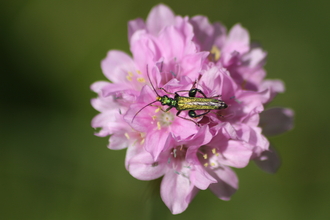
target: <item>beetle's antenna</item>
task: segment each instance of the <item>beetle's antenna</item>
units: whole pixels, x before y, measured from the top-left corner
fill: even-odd
[[[139,113],[145,108],[149,106],[158,101],[158,99],[146,105],[139,110],[133,117],[131,121],[132,124],[134,120],[138,113]]]
[[[154,91],[157,95],[159,98],[160,96],[156,90],[152,82],[151,81],[148,70],[148,64],[147,67],[147,76],[152,87]]]

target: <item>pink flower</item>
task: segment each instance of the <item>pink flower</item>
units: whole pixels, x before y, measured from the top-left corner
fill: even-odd
[[[156,161],[153,158],[148,152],[141,152],[137,154],[129,160],[128,171],[135,177],[142,180],[149,180],[158,178],[164,175],[161,185],[161,197],[174,215],[183,212],[199,190],[204,190],[208,188],[221,199],[225,200],[229,200],[231,196],[238,188],[238,180],[236,175],[228,166],[239,168],[245,167],[249,162],[253,147],[242,141],[231,140],[221,132],[213,137],[207,126],[203,126],[195,135],[183,141],[178,139],[173,136],[169,136],[166,142],[165,148]]]
[[[276,152],[271,148],[265,135],[277,134],[291,129],[293,114],[292,110],[279,108],[264,111],[264,104],[270,102],[278,92],[284,92],[284,87],[281,81],[265,80],[264,62],[266,54],[262,49],[251,45],[247,31],[239,25],[234,26],[227,36],[225,28],[220,23],[210,24],[206,17],[198,16],[192,18],[176,16],[167,6],[159,5],[152,9],[145,23],[142,19],[130,21],[128,27],[128,34],[132,57],[121,51],[111,50],[101,64],[104,75],[113,83],[103,81],[94,83],[90,88],[99,95],[92,102],[92,106],[100,112],[92,121],[92,127],[101,129],[95,134],[102,137],[111,135],[109,149],[127,149],[125,165],[131,175],[140,180],[151,180],[163,177],[161,185],[161,197],[174,215],[183,212],[199,190],[209,189],[222,200],[229,200],[231,196],[238,188],[238,178],[230,167],[243,168],[253,159],[262,169],[274,173],[280,165]]]

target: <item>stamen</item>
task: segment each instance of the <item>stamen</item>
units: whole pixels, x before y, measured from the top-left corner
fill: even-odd
[[[143,139],[146,135],[146,133],[142,132],[140,134],[141,139],[142,137]]]
[[[138,141],[139,140],[135,140],[132,144],[132,146],[135,146]]]
[[[219,60],[221,55],[221,51],[220,50],[217,46],[213,45],[211,50],[210,53],[211,57],[212,55],[213,61],[217,61]]]
[[[157,129],[160,130],[161,130],[161,125],[159,121],[157,123]]]
[[[207,159],[208,157],[207,153],[206,155],[205,153],[203,156],[204,159]]]
[[[160,108],[157,108],[155,111],[155,113],[158,113],[160,110]]]
[[[137,81],[141,83],[145,83],[146,81],[144,78],[140,77],[139,78],[138,76]]]
[[[213,148],[212,151],[213,154],[217,153],[216,152],[216,148]]]
[[[174,148],[173,153],[175,159],[177,157],[176,153],[177,149],[175,149]]]
[[[212,167],[216,166],[216,164],[212,162],[211,165]]]
[[[239,104],[243,103],[234,96],[233,96],[231,97],[229,98],[231,99],[233,99]]]
[[[182,173],[181,175],[186,178],[188,178],[188,176],[186,174]]]
[[[141,146],[145,141],[145,138],[143,138],[140,143]]]
[[[244,91],[245,89],[245,85],[246,87],[247,82],[248,81],[244,80],[241,85],[241,87]]]
[[[128,75],[127,74],[126,78],[128,81],[132,81],[132,77]]]
[[[142,74],[140,70],[137,70],[137,73],[141,75]]]
[[[208,163],[204,163],[204,167],[208,167],[209,164]]]
[[[124,134],[127,139],[130,139],[130,137],[128,133],[126,133]]]

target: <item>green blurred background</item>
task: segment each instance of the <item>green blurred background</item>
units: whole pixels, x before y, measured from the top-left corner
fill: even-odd
[[[105,79],[100,68],[100,62],[111,48],[129,52],[127,37],[127,22],[138,17],[146,18],[151,8],[160,2],[149,0],[140,1],[128,0],[85,0],[79,1],[55,0],[15,0],[0,2],[1,48],[0,70],[1,74],[1,98],[0,209],[0,219],[43,219],[47,220],[66,219],[145,219],[147,215],[146,206],[149,197],[150,183],[137,180],[130,176],[124,167],[125,151],[112,151],[107,148],[108,138],[95,137],[89,121],[98,113],[90,106],[90,99],[96,96],[88,88],[95,81]],[[229,28],[239,22],[248,29],[253,40],[258,40],[269,53],[267,66],[268,78],[280,78],[285,82],[287,91],[276,98],[272,105],[294,108],[296,115],[294,131],[270,139],[281,154],[282,166],[277,174],[271,175],[259,170],[253,162],[246,169],[236,170],[240,180],[240,188],[229,203],[219,200],[209,191],[201,191],[183,214],[173,216],[166,210],[167,219],[326,219],[330,218],[329,138],[329,105],[327,97],[329,93],[329,59],[330,43],[329,36],[330,18],[329,13],[330,3],[324,0],[306,1],[267,1],[221,0],[185,1],[172,0],[163,2],[171,7],[176,14],[193,16],[197,14],[207,15],[212,22],[221,21]]]

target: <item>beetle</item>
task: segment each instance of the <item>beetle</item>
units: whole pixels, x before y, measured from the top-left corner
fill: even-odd
[[[217,96],[210,98],[206,96],[202,90],[195,88],[196,81],[193,86],[190,90],[184,90],[176,91],[175,93],[171,93],[167,92],[164,88],[158,88],[164,91],[168,94],[174,95],[174,98],[169,97],[166,95],[160,96],[151,82],[149,74],[147,74],[148,78],[153,89],[157,96],[156,100],[148,104],[140,109],[133,117],[131,122],[133,122],[137,114],[141,112],[145,108],[152,105],[153,103],[160,102],[164,106],[168,106],[168,108],[163,112],[167,112],[174,107],[177,111],[176,116],[186,120],[190,120],[199,126],[199,125],[196,121],[180,116],[181,111],[188,111],[189,117],[193,118],[197,118],[203,116],[207,114],[212,110],[219,110],[227,108],[229,106],[225,102],[219,99],[216,99]],[[179,95],[180,92],[188,92],[188,97]],[[195,113],[198,110],[205,110],[205,112],[200,114]],[[203,97],[196,97],[196,93],[200,93]]]

